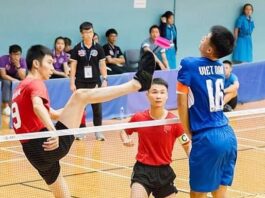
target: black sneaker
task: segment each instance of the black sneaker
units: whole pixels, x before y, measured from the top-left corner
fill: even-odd
[[[233,111],[232,107],[230,105],[226,104],[225,103],[223,110],[225,112],[229,112]]]
[[[152,81],[153,74],[155,70],[156,65],[155,58],[152,52],[148,51],[145,51],[141,57],[140,61],[139,62],[138,70],[135,75],[134,78],[135,80],[139,81],[142,87],[141,88],[139,91],[145,91],[149,89],[151,85]]]

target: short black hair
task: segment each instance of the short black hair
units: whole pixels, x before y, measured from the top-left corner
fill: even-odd
[[[63,40],[65,45],[65,38],[61,36],[60,36],[56,38],[54,42],[54,49],[58,40]]]
[[[52,55],[52,51],[48,48],[46,46],[40,45],[34,45],[30,47],[27,52],[26,59],[27,66],[28,70],[31,70],[33,62],[33,60],[38,60],[39,62],[43,62],[42,61],[46,54],[47,55],[53,56]]]
[[[107,30],[105,34],[106,37],[109,37],[110,34],[114,34],[118,35],[118,32],[113,28],[111,28]]]
[[[21,52],[22,54],[22,49],[19,45],[15,44],[10,46],[9,47],[9,54],[14,53]]]
[[[152,29],[153,29],[157,28],[160,32],[160,29],[158,25],[152,25],[149,29],[149,33],[151,33]]]
[[[173,15],[174,15],[174,13],[170,11],[167,11],[161,16],[164,17],[167,19]]]
[[[244,5],[242,9],[242,14],[245,14],[245,10],[247,6],[250,6],[252,10],[252,12],[254,12],[254,8],[252,4],[248,3],[244,4]]]
[[[232,66],[232,62],[228,60],[224,60],[223,63],[224,64],[229,64],[231,68]]]
[[[93,24],[89,22],[83,22],[80,26],[79,28],[81,33],[83,30],[88,30],[92,28],[93,28]]]
[[[217,58],[221,58],[228,55],[232,53],[234,46],[234,37],[232,33],[226,28],[222,26],[213,26],[210,31],[211,33],[210,44],[213,46],[214,50],[214,54]]]
[[[154,78],[152,81],[151,85],[162,85],[166,87],[167,90],[168,88],[168,84],[164,79],[160,78]]]
[[[67,46],[71,46],[72,42],[70,38],[66,37],[64,37],[65,45]]]

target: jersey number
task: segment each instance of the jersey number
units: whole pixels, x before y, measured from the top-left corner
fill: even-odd
[[[218,79],[215,81],[215,92],[214,94],[213,84],[214,82],[211,80],[206,80],[207,87],[209,100],[210,110],[210,112],[215,112],[223,110],[224,100],[224,96],[223,91],[224,87],[224,83],[223,79]]]
[[[18,107],[17,103],[12,103],[12,115],[13,125],[15,129],[19,129],[21,126],[21,120]]]

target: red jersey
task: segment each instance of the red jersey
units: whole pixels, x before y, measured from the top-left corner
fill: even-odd
[[[181,124],[177,123],[178,124],[160,125],[162,126],[145,127],[130,129],[125,130],[128,135],[130,135],[134,132],[137,132],[139,141],[138,148],[138,152],[136,156],[136,160],[144,164],[149,165],[157,166],[170,164],[172,161],[171,156],[172,158],[172,153],[174,146],[175,140],[183,134],[184,130]],[[148,109],[146,111],[136,114],[131,118],[129,122],[145,121],[149,121],[154,120],[150,117]],[[177,117],[169,112],[166,119],[175,118]]]
[[[14,92],[12,100],[12,115],[13,127],[15,131],[15,133],[19,134],[22,133],[37,132],[46,127],[44,125],[42,122],[37,116],[34,112],[33,107],[32,98],[36,96],[42,98],[44,105],[47,109],[49,112],[50,104],[47,88],[42,80],[32,79],[27,78],[21,82],[17,87]],[[22,140],[21,143],[27,142],[26,140]]]

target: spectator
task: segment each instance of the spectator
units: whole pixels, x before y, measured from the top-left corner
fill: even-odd
[[[253,30],[255,27],[253,19],[252,20],[253,6],[248,3],[243,6],[242,14],[237,19],[234,31],[234,36],[236,40],[236,44],[233,55],[233,62],[236,63],[247,62],[251,62],[253,61],[253,57],[252,50],[253,52],[252,43],[252,37],[251,37]]]
[[[166,51],[165,49],[160,47],[155,44],[155,39],[159,37],[160,36],[159,27],[156,25],[154,25],[150,27],[149,31],[150,37],[145,40],[141,45],[141,50],[140,54],[143,54],[144,51],[148,50],[153,52],[155,56],[156,62],[156,70],[164,70],[168,69],[168,63],[167,58],[165,52]]]
[[[72,51],[71,56],[71,61],[70,84],[70,88],[73,92],[77,89],[82,88],[87,88],[92,89],[100,87],[107,87],[107,73],[105,60],[105,56],[103,48],[98,44],[93,41],[94,32],[92,23],[88,22],[85,22],[80,25],[80,32],[82,37],[82,41],[76,45]],[[102,107],[100,102],[96,104],[92,104],[93,116],[93,120],[94,126],[98,126],[102,125]],[[97,140],[102,141],[106,140],[103,134],[98,132],[99,133],[95,133]],[[100,75],[103,77],[101,82]]]
[[[166,54],[170,69],[176,69],[176,61],[177,43],[177,31],[176,27],[174,23],[174,15],[171,11],[167,11],[162,15],[161,20],[160,28],[161,36],[169,40],[170,40],[171,44],[171,48],[170,48],[166,50]]]
[[[10,109],[9,103],[11,102],[12,92],[12,82],[23,80],[26,76],[26,63],[25,59],[21,57],[22,52],[22,48],[18,45],[14,44],[16,45],[11,45],[9,48],[9,55],[5,55],[1,57],[0,58],[0,70],[2,85],[2,95],[3,109],[2,113],[5,115],[9,116],[11,112]]]
[[[223,62],[225,73],[224,93],[224,112],[227,112],[232,110],[235,109],[235,108],[237,104],[237,98],[239,86],[239,82],[237,76],[233,73],[232,72],[232,62],[228,60],[223,61]]]
[[[118,46],[115,45],[117,38],[118,33],[117,32],[115,29],[111,28],[106,31],[106,36],[108,43],[103,46],[104,51],[106,56],[107,70],[107,71],[109,75],[116,74],[121,74],[127,72],[132,72],[134,71],[125,66],[125,59],[121,50]]]
[[[68,59],[69,61],[70,57],[72,49],[71,45],[72,43],[71,39],[67,37],[64,37],[65,46],[64,51],[66,53],[67,53]]]
[[[99,44],[99,37],[97,33],[94,33],[93,40],[94,42]]]
[[[52,53],[53,53],[54,64],[54,68],[53,75],[52,74],[51,78],[60,78],[69,77],[69,72],[68,59],[67,53],[64,52],[65,46],[65,38],[64,38],[60,36],[55,39],[54,45],[54,49]]]

